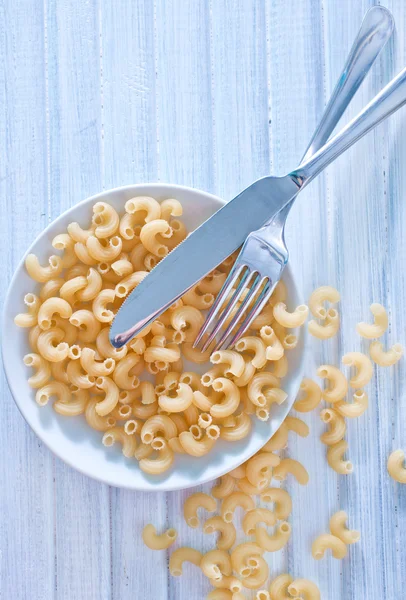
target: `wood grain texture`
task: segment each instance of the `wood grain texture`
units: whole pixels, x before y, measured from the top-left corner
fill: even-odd
[[[3,260],[1,300],[19,258],[48,221],[76,202],[101,190],[134,182],[161,180],[199,187],[229,199],[258,176],[286,173],[300,159],[332,90],[364,14],[373,1],[333,0],[192,0],[119,0],[44,0],[3,0],[0,4],[0,192],[3,217],[0,221],[0,250]],[[152,521],[160,530],[172,525],[179,531],[176,546],[190,545],[205,551],[213,546],[213,538],[187,526],[182,517],[182,503],[191,491],[166,494],[134,493],[107,487],[85,478],[54,458],[26,426],[15,408],[3,374],[0,379],[4,411],[0,429],[2,491],[0,495],[0,596],[26,600],[119,600],[153,597],[165,600],[201,600],[210,588],[200,571],[188,564],[181,579],[168,576],[168,555],[145,549],[140,537],[143,526]],[[378,369],[369,387],[370,409],[363,417],[348,424],[349,456],[355,466],[355,474],[342,478],[327,468],[318,412],[306,417],[312,432],[306,440],[290,434],[288,455],[303,461],[312,478],[305,489],[288,479],[286,486],[293,499],[292,538],[286,549],[269,558],[272,577],[284,571],[318,582],[324,600],[400,598],[406,581],[406,490],[388,478],[385,459],[393,449],[406,446],[406,370],[404,361],[396,368]],[[345,352],[368,348],[355,333],[356,321],[367,318],[369,304],[374,301],[387,305],[391,324],[384,343],[405,342],[406,238],[405,175],[405,111],[400,112],[367,136],[302,193],[289,216],[287,234],[292,263],[305,300],[316,286],[329,283],[341,289],[343,318],[339,337],[327,342],[309,340],[305,374],[315,377],[316,366],[324,362],[338,363]],[[342,122],[354,115],[406,62],[406,6],[402,0],[387,0],[398,30],[354,100]],[[351,525],[362,531],[362,539],[342,562],[327,557],[318,563],[310,555],[311,541],[327,529],[330,515],[338,509],[348,510]],[[209,483],[196,490],[210,491]]]

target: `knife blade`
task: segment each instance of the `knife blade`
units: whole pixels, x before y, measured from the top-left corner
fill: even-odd
[[[188,290],[224,260],[242,244],[250,232],[259,228],[274,214],[283,208],[300,191],[300,186],[290,175],[283,177],[265,177],[256,181],[237,196],[226,204],[188,236],[182,243],[169,253],[131,293],[122,305],[114,319],[110,331],[110,340],[113,346],[119,348],[155,319]]]

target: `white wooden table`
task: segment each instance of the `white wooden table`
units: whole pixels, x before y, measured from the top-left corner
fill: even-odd
[[[0,5],[0,218],[1,299],[17,263],[29,244],[53,218],[78,201],[104,189],[131,183],[158,180],[190,185],[230,198],[254,179],[270,172],[281,173],[296,165],[329,96],[366,9],[375,2],[364,0],[55,0],[1,0]],[[200,574],[188,568],[186,576],[174,579],[168,575],[166,554],[149,552],[140,541],[140,531],[147,521],[177,526],[182,542],[209,549],[211,541],[183,525],[180,512],[185,493],[159,494],[134,493],[113,489],[81,476],[54,457],[28,428],[16,408],[1,373],[0,466],[0,597],[16,600],[124,600],[138,598],[201,600],[209,588]],[[369,388],[370,408],[366,416],[349,424],[348,439],[356,473],[350,477],[340,477],[326,467],[325,452],[318,438],[321,428],[317,414],[310,415],[311,437],[289,444],[292,456],[301,457],[312,477],[308,488],[288,484],[294,501],[292,542],[271,561],[274,575],[288,569],[293,575],[313,578],[320,586],[323,600],[393,599],[403,597],[406,580],[406,488],[393,484],[386,472],[386,458],[392,449],[406,446],[405,360],[398,369],[379,370]],[[314,366],[361,347],[353,328],[357,320],[367,317],[369,303],[377,300],[389,308],[391,326],[387,340],[405,342],[406,243],[406,113],[404,109],[365,138],[304,192],[288,221],[291,259],[306,298],[315,285],[330,283],[341,289],[344,318],[339,337],[329,342],[310,344],[306,374],[314,376]],[[404,0],[387,0],[398,30],[354,101],[347,117],[356,113],[406,62],[406,5]],[[337,509],[348,509],[352,525],[362,530],[362,540],[342,563],[329,558],[317,563],[310,557],[309,546],[316,535],[327,530],[329,516]]]

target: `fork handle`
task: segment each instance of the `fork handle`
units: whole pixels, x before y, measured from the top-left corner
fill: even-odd
[[[389,10],[381,6],[374,6],[367,11],[361,25],[330,99],[325,109],[321,119],[309,143],[301,162],[305,162],[326,143],[331,134],[381,51],[392,34],[394,23],[393,17]]]
[[[289,174],[296,183],[302,188],[306,185],[340,155],[383,120],[400,108],[406,103],[406,67],[374,97],[370,103],[334,137],[309,159],[303,163],[294,171]]]

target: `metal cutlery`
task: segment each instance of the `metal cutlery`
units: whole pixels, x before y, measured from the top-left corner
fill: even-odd
[[[240,246],[251,232],[268,223],[270,218],[291,203],[302,189],[335,159],[379,123],[406,103],[406,69],[404,69],[342,130],[310,158],[284,177],[265,177],[255,182],[217,212],[190,235],[162,261],[152,271],[129,296],[115,317],[110,332],[111,343],[116,347],[121,347],[142,329],[155,319],[186,291],[195,284]],[[265,279],[251,288],[251,298],[260,291],[264,294],[270,293],[276,282]],[[280,264],[283,269],[284,259],[281,255]]]
[[[250,295],[246,296],[234,317],[230,320],[231,314],[251,285],[255,287],[257,282],[266,278],[273,283],[278,281],[289,255],[284,236],[286,220],[293,204],[292,202],[274,216],[269,224],[249,234],[235,262],[233,268],[217,296],[195,341],[194,346],[198,346],[206,333],[208,334],[202,346],[202,351],[206,350],[220,332],[222,332],[213,350],[217,350],[225,346],[228,339],[232,336],[227,345],[233,346],[249,327],[251,323],[261,311],[269,299],[273,289],[269,288],[255,300]],[[356,92],[392,33],[394,25],[392,14],[384,7],[376,6],[368,9],[328,104],[301,161],[303,162],[310,157],[325,144]],[[245,312],[249,312],[234,335],[233,331]],[[253,309],[249,310],[250,301],[255,301]],[[238,287],[232,292],[235,285],[238,280]],[[232,293],[229,302],[224,301]],[[226,330],[220,331],[226,322]]]

